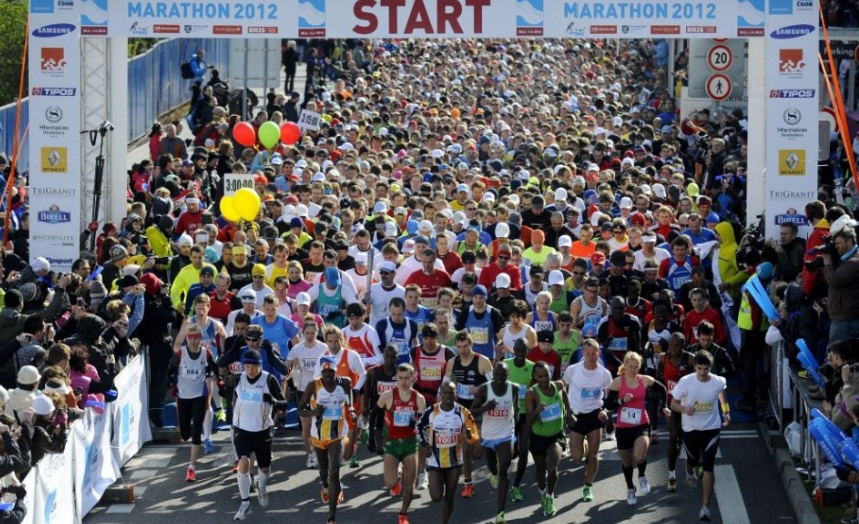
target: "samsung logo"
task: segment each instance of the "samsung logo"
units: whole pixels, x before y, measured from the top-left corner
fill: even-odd
[[[36,37],[45,38],[63,36],[75,31],[76,27],[75,25],[66,23],[57,23],[43,26],[33,30],[32,35]]]
[[[780,28],[772,32],[770,36],[776,39],[791,39],[807,35],[816,30],[816,27],[808,24],[797,24]]]

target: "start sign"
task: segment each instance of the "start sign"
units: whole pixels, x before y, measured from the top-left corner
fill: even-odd
[[[391,35],[416,36],[443,35],[461,35],[465,36],[483,33],[484,9],[492,4],[492,0],[416,0],[407,2],[407,0],[357,0],[353,6],[353,13],[359,22],[352,28],[355,33],[361,35],[370,35],[382,31]]]

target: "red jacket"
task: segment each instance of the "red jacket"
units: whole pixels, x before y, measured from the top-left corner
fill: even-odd
[[[816,253],[808,254],[813,249],[822,246],[829,235],[830,225],[826,219],[821,219],[818,223],[814,225],[814,228],[806,243],[806,252],[804,256],[804,262],[811,262],[820,255]],[[802,286],[804,294],[811,295],[814,291],[816,287],[820,289],[817,285],[825,281],[821,270],[810,270],[803,264],[802,273],[803,282]]]
[[[713,324],[715,329],[714,338],[714,342],[723,346],[727,339],[727,335],[720,315],[714,308],[708,306],[702,313],[698,313],[694,308],[687,312],[683,324],[684,333],[687,339],[687,346],[697,342],[697,328],[700,323],[705,320]]]

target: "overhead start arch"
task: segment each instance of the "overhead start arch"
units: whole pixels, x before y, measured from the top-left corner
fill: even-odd
[[[768,225],[789,221],[804,225],[804,203],[816,197],[818,126],[818,0],[235,0],[30,0],[29,68],[30,102],[30,257],[45,256],[58,270],[68,270],[79,255],[79,233],[89,221],[82,214],[83,202],[90,195],[96,150],[79,132],[110,120],[115,130],[107,133],[109,206],[104,218],[118,222],[124,214],[126,149],[124,44],[122,56],[103,42],[89,40],[134,37],[181,38],[595,38],[682,38],[711,39],[714,47],[727,38],[748,38],[750,47],[749,84],[749,217],[766,208]],[[82,86],[86,88],[90,100],[82,100]],[[714,81],[715,90],[730,88]],[[106,73],[93,83],[93,74]]]

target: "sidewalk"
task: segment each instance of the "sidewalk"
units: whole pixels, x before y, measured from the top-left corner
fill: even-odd
[[[128,167],[145,159],[149,158],[149,148],[148,141],[144,141],[142,145],[128,151],[127,156],[127,161]],[[306,78],[306,68],[303,63],[298,65],[294,89],[300,93],[304,93]],[[266,101],[265,94],[261,88],[255,88],[254,91],[259,97],[261,105],[254,108],[255,112],[264,108]],[[282,94],[285,81],[285,75],[282,68],[279,63],[280,73],[279,84],[275,91]],[[185,126],[179,136],[184,139],[193,139],[194,137],[189,129]],[[164,121],[162,125],[170,122]]]

